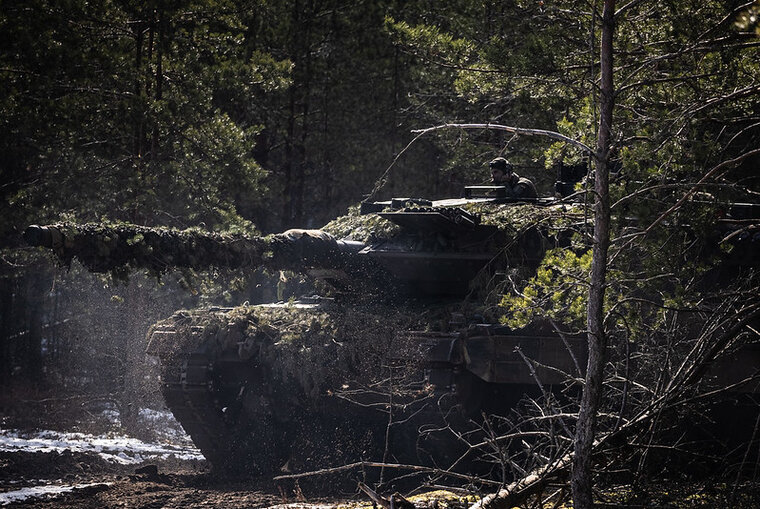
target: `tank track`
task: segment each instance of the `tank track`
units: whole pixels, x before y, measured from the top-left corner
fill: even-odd
[[[257,419],[243,418],[240,414],[240,401],[232,398],[232,393],[242,397],[247,382],[236,376],[226,380],[220,375],[223,364],[206,348],[200,348],[178,357],[173,362],[164,365],[162,391],[167,406],[214,468],[227,475],[251,475],[274,471],[287,461],[276,438],[274,424],[270,416],[260,414]],[[227,375],[238,370],[232,369],[227,364],[223,372]]]

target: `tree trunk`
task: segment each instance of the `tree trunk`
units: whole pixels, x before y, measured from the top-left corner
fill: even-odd
[[[142,48],[143,50],[143,27],[141,22],[134,24],[135,40],[135,79],[134,88],[135,100],[138,101],[141,94],[142,85],[141,72],[143,61]],[[136,161],[139,161],[142,152],[142,148],[141,144],[143,135],[143,127],[142,114],[138,111],[134,111],[135,119],[133,149],[133,155]]]
[[[284,194],[282,203],[283,207],[281,228],[287,228],[291,227],[293,215],[293,200],[294,193],[292,180],[294,161],[294,143],[296,115],[295,104],[295,83],[293,83],[289,92],[289,111],[285,144],[285,165],[284,163],[283,190]]]
[[[125,320],[125,326],[126,330],[122,337],[123,345],[123,385],[120,389],[120,405],[121,423],[125,430],[132,433],[139,433],[138,422],[139,411],[142,405],[142,396],[144,392],[142,388],[145,357],[145,341],[144,318],[147,311],[145,295],[137,281],[132,281],[126,289],[124,307],[129,313]]]
[[[0,387],[4,387],[9,385],[12,366],[12,361],[10,345],[12,332],[13,300],[15,279],[10,276],[5,277],[0,277]]]
[[[163,9],[159,8],[157,11],[157,23],[156,65],[155,78],[156,89],[155,96],[156,101],[161,101],[163,97],[163,67],[164,47],[166,43],[166,15]],[[154,120],[153,132],[151,139],[151,146],[150,161],[159,161],[159,122]]]
[[[28,313],[27,329],[28,333],[24,339],[24,372],[27,379],[33,387],[39,387],[42,382],[43,367],[42,346],[42,330],[44,290],[45,285],[41,275],[35,273],[27,276],[25,288]]]
[[[298,165],[302,162],[296,160],[298,154],[297,139],[298,95],[301,91],[302,60],[302,12],[300,0],[296,0],[293,4],[293,8],[291,12],[292,34],[290,54],[292,55],[293,65],[292,81],[289,91],[289,97],[288,118],[285,143],[284,188],[283,213],[282,224],[283,228],[290,228],[296,225],[297,193],[296,177]]]
[[[595,186],[595,211],[594,240],[587,313],[589,355],[585,382],[577,424],[574,446],[573,470],[571,479],[574,507],[578,509],[593,508],[592,479],[592,453],[598,409],[602,394],[607,341],[604,328],[604,301],[610,230],[609,175],[607,163],[611,140],[612,114],[614,105],[612,47],[614,27],[614,0],[605,0],[602,23],[601,61],[601,109],[596,151]]]

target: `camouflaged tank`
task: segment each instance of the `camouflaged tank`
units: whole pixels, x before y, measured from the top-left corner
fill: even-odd
[[[588,220],[582,209],[554,198],[516,201],[506,198],[503,187],[467,187],[463,198],[434,201],[404,198],[363,204],[319,230],[294,230],[262,237],[150,228],[133,225],[65,224],[29,227],[24,235],[30,244],[50,247],[64,263],[76,258],[93,272],[120,272],[142,267],[159,274],[176,267],[291,270],[309,274],[331,284],[332,296],[272,304],[180,311],[153,326],[148,334],[148,353],[161,359],[162,390],[167,406],[214,467],[233,474],[269,474],[365,460],[436,464],[462,455],[461,443],[445,437],[470,428],[469,416],[503,410],[536,385],[559,385],[580,374],[585,363],[585,341],[579,337],[562,337],[540,323],[523,330],[513,330],[488,320],[479,304],[497,280],[530,276],[548,248],[567,245],[571,228]]]
[[[329,283],[330,295],[279,303],[180,311],[149,329],[147,352],[160,358],[165,403],[215,468],[233,474],[267,474],[343,464],[364,460],[439,465],[460,461],[467,449],[456,436],[477,430],[470,417],[492,412],[504,414],[525,392],[571,383],[581,377],[586,363],[585,338],[558,334],[549,326],[537,322],[523,330],[510,330],[488,315],[489,296],[530,277],[549,248],[569,246],[572,232],[583,232],[590,222],[588,209],[552,197],[519,202],[506,197],[504,187],[467,187],[462,198],[435,201],[405,198],[364,203],[318,230],[294,230],[262,237],[140,227],[135,225],[65,224],[29,227],[24,235],[30,244],[51,248],[65,264],[75,258],[92,271],[120,274],[140,267],[159,274],[175,268],[205,269],[213,266],[243,271],[260,269],[299,271]],[[760,236],[744,234],[734,252],[746,255],[741,264],[757,264]],[[726,224],[754,222],[760,217],[757,205],[732,206]],[[740,365],[753,370],[760,353],[734,359],[723,373],[736,378]],[[559,183],[557,190],[572,191],[572,185]]]

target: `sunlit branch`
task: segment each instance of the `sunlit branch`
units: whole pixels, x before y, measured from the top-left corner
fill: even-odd
[[[519,135],[534,136],[543,136],[570,144],[579,148],[592,157],[596,157],[595,151],[583,143],[563,135],[557,132],[538,129],[530,129],[487,123],[483,124],[469,123],[463,124],[451,123],[444,124],[423,129],[413,130],[412,133],[422,135],[435,131],[448,128],[471,129],[482,129],[497,130],[509,132]]]

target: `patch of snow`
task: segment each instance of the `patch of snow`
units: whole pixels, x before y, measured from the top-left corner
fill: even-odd
[[[160,411],[148,408],[141,408],[138,413],[139,417],[149,422],[162,422],[170,418],[172,414],[169,412],[164,411]]]
[[[256,307],[269,308],[276,308],[299,309],[318,309],[321,305],[317,303],[312,303],[296,301],[292,302],[287,302],[279,301],[281,302],[274,303],[260,304]]]
[[[157,410],[149,408],[140,408],[137,417],[137,427],[147,430],[152,434],[160,441],[175,444],[188,445],[192,445],[192,439],[184,430],[169,410]],[[105,421],[116,427],[121,427],[121,416],[119,410],[113,404],[104,409],[99,411],[99,416]]]
[[[149,459],[166,459],[172,456],[182,460],[202,460],[203,456],[198,449],[190,445],[158,444],[147,443],[137,439],[121,435],[105,436],[97,436],[80,433],[60,433],[52,431],[40,431],[32,433],[22,433],[18,431],[0,429],[0,451],[15,452],[19,451],[30,452],[61,452],[66,451],[95,453],[107,461],[122,464],[138,464]]]
[[[0,505],[6,505],[17,502],[21,502],[33,498],[54,497],[58,495],[80,489],[96,486],[106,486],[112,483],[90,483],[88,484],[66,485],[45,485],[25,488],[8,492],[0,493]]]

